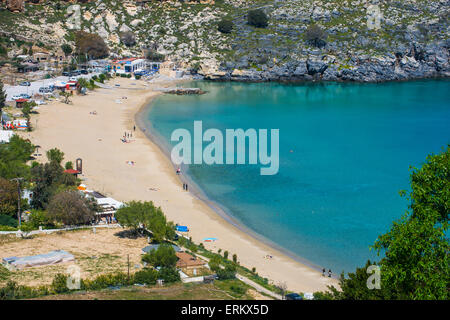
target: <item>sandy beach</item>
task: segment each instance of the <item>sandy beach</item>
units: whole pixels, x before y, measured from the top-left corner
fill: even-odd
[[[144,82],[120,78],[114,78],[108,84],[112,89],[98,89],[83,96],[73,96],[71,105],[55,102],[39,107],[39,115],[33,115],[31,122],[36,131],[21,134],[40,147],[38,161],[46,161],[45,152],[54,147],[61,149],[65,154],[64,162],[83,158],[83,173],[80,177],[88,187],[123,202],[134,200],[153,201],[157,206],[161,206],[168,219],[180,224],[189,226],[190,231],[188,235],[197,243],[201,243],[204,237],[213,237],[219,239],[214,242],[203,242],[206,248],[216,252],[220,249],[229,251],[230,255],[236,254],[240,263],[250,269],[254,267],[259,274],[272,280],[275,284],[285,282],[289,290],[304,292],[312,292],[326,289],[327,285],[337,285],[337,281],[331,278],[323,277],[321,273],[298,262],[243,232],[221,217],[206,204],[182,188],[182,184],[176,175],[170,161],[156,145],[141,132],[134,121],[136,113],[153,98],[159,94],[153,88],[174,85],[169,83],[148,84]],[[123,143],[121,140],[125,132],[132,133],[131,143]],[[127,161],[134,161],[134,165],[130,165]],[[264,258],[271,254],[272,259]],[[132,131],[135,124],[137,131]],[[96,110],[96,115],[91,113]]]

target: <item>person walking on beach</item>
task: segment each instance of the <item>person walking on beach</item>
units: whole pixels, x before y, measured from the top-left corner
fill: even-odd
[[[325,274],[326,270],[324,267],[322,270],[322,274],[325,278]]]
[[[184,190],[188,191],[188,184],[186,184],[185,187],[186,189]]]
[[[331,278],[331,277],[332,272],[330,268],[328,271],[328,277]]]
[[[134,124],[133,131],[136,131],[136,126]]]

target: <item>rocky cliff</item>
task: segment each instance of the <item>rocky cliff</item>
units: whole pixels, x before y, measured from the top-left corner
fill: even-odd
[[[251,81],[282,80],[337,80],[370,81],[398,80],[439,76],[446,77],[450,76],[449,55],[449,16],[450,0],[260,0],[222,0],[198,2],[176,1],[126,1],[106,0],[102,1],[79,1],[79,28],[85,31],[97,33],[107,41],[113,55],[136,55],[141,53],[141,47],[157,43],[159,52],[184,67],[192,69],[209,79]],[[64,43],[73,44],[76,21],[73,10],[68,13],[68,8],[72,3],[53,1],[38,1],[37,5],[26,2],[23,12],[13,13],[7,10],[0,11],[0,26],[3,37],[41,43],[50,48],[58,48]],[[248,10],[261,8],[270,19],[267,28],[256,28],[247,24]],[[324,44],[318,47],[307,41],[306,30],[312,24],[319,26],[324,32]],[[233,31],[227,34],[218,31],[217,24],[225,16],[233,21]],[[126,31],[134,33],[137,45],[129,48],[120,42],[120,35]]]

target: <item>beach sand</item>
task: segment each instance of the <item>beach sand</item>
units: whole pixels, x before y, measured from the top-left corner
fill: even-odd
[[[89,188],[124,202],[134,200],[153,201],[157,206],[161,206],[168,219],[180,224],[190,226],[188,235],[197,243],[201,243],[205,237],[218,238],[216,242],[203,242],[206,248],[217,252],[219,248],[223,251],[228,250],[231,256],[236,253],[240,264],[250,269],[255,267],[259,275],[269,278],[274,284],[285,283],[289,291],[310,292],[325,290],[328,285],[337,285],[337,279],[323,277],[321,273],[298,262],[247,234],[223,219],[206,204],[182,188],[182,184],[176,175],[170,161],[157,146],[152,142],[137,128],[133,132],[134,117],[141,107],[160,93],[152,90],[157,87],[163,87],[161,83],[153,84],[121,78],[114,78],[108,84],[112,89],[97,89],[85,96],[73,96],[71,105],[55,102],[39,107],[39,115],[33,115],[31,122],[36,129],[30,133],[21,133],[35,144],[41,146],[38,161],[46,161],[45,152],[54,147],[61,149],[65,154],[64,162],[83,158],[83,173],[80,177]],[[132,132],[132,142],[124,144],[121,140],[125,132]],[[127,161],[135,161],[134,165],[129,165]],[[165,86],[174,86],[168,82]],[[267,259],[267,254],[273,258]],[[93,110],[98,114],[92,115]]]

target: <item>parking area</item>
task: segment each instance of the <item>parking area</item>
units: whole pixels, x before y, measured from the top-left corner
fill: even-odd
[[[39,88],[43,87],[47,87],[57,82],[65,82],[69,81],[69,76],[59,76],[59,77],[48,79],[44,79],[37,81],[30,82],[30,86],[22,86],[18,85],[14,86],[5,85],[4,88],[7,94],[6,101],[13,101],[13,96],[18,96],[22,94],[26,94],[32,96],[35,94],[39,94]],[[87,75],[81,75],[75,78],[84,78],[89,79],[95,75],[99,75],[101,73],[97,72],[95,73],[91,73]]]

